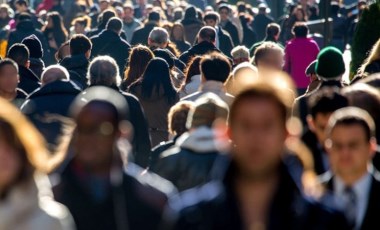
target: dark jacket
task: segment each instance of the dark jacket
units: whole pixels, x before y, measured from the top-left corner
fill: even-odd
[[[8,41],[7,52],[11,46],[16,43],[21,43],[24,38],[33,34],[37,36],[37,37],[40,41],[44,52],[44,61],[46,56],[47,57],[48,57],[49,51],[49,47],[46,39],[42,32],[34,27],[33,22],[29,20],[26,20],[19,22],[16,27],[16,29],[12,30],[9,35]]]
[[[233,42],[229,33],[219,27],[217,30],[219,42],[219,50],[226,55],[226,56],[231,57],[231,52],[233,48],[234,47]]]
[[[130,50],[130,46],[128,42],[123,39],[116,33],[109,30],[105,30],[98,35],[91,38],[92,44],[93,44],[91,53],[93,58],[100,55],[108,55],[114,58],[119,67],[119,72],[120,76],[124,76],[123,75],[129,55]]]
[[[174,229],[226,229],[247,229],[244,223],[237,195],[234,190],[234,186],[237,169],[233,162],[230,163],[225,171],[222,181],[213,181],[201,187],[196,188],[181,194],[181,197],[170,203],[174,210],[179,210],[179,217]],[[323,205],[305,197],[294,182],[286,166],[282,164],[280,170],[280,175],[278,188],[274,195],[269,211],[269,214],[265,229],[269,230],[282,229],[309,229],[313,230],[342,229],[348,229],[345,217],[342,213],[333,208]]]
[[[44,61],[42,59],[38,58],[30,58],[30,64],[29,68],[40,80],[43,71],[45,67]]]
[[[40,88],[28,96],[28,97],[24,104],[22,105],[21,110],[32,122],[45,138],[49,144],[54,145],[58,144],[58,139],[64,131],[64,121],[58,119],[50,121],[48,119],[54,116],[69,117],[69,107],[76,96],[82,91],[70,82],[64,81],[54,81]]]
[[[138,45],[136,44],[148,45],[148,40],[149,34],[157,24],[156,22],[148,22],[142,27],[136,29],[133,34],[131,41],[131,45]]]
[[[246,46],[248,48],[250,47],[257,42],[257,35],[253,30],[248,24],[247,20],[244,16],[240,16],[239,18],[242,26],[243,32],[243,34],[242,45]],[[252,57],[252,54],[251,55]]]
[[[20,81],[18,85],[18,88],[22,89],[24,91],[28,94],[32,93],[35,90],[40,87],[40,79],[29,69],[23,66],[20,66],[19,64],[19,73]]]
[[[181,54],[191,48],[191,46],[189,42],[186,41],[182,41],[179,40],[175,41],[171,41],[174,42],[178,50],[179,50]]]
[[[375,170],[371,172],[372,179],[369,193],[367,197],[368,201],[363,221],[358,229],[363,230],[374,230],[380,228],[380,223],[378,219],[378,214],[380,211],[380,198],[378,194],[380,193],[380,176],[379,171]],[[322,182],[327,188],[329,192],[333,192],[333,174],[329,171],[320,177]]]
[[[306,145],[308,147],[312,154],[314,165],[314,169],[317,175],[321,175],[330,169],[326,167],[324,163],[324,156],[326,152],[322,146],[320,145],[318,140],[315,134],[313,133],[308,129],[307,129],[302,136],[302,140]]]
[[[15,98],[11,101],[17,108],[21,108],[22,105],[25,101],[28,95],[27,94],[27,93],[22,90],[18,88],[16,90],[17,93]]]
[[[258,14],[254,19],[252,23],[251,22],[251,26],[256,33],[257,35],[258,40],[263,40],[266,34],[266,29],[267,25],[273,22],[274,22],[273,18],[265,14]]]
[[[86,77],[89,64],[89,60],[86,58],[84,54],[79,54],[81,55],[75,55],[67,57],[64,58],[60,63],[60,64],[68,70],[70,74],[70,79],[79,86],[83,89],[87,87],[87,81],[88,81]]]
[[[161,154],[175,145],[175,143],[179,136],[175,136],[174,138],[165,142],[161,142],[161,143],[157,145],[152,148],[150,161],[149,165],[149,169],[154,169]]]
[[[204,127],[199,127],[191,132],[184,134],[176,140],[176,146],[160,154],[157,164],[151,169],[156,173],[162,177],[172,182],[180,192],[181,191],[206,183],[210,180],[210,172],[216,158],[219,154],[216,138],[213,133],[212,129]]]
[[[175,189],[170,183],[155,175],[148,173],[143,173],[142,169],[132,163],[128,163],[128,165],[122,173],[122,181],[118,184],[112,183],[108,180],[104,181],[103,186],[105,190],[104,198],[98,199],[90,192],[91,182],[95,182],[93,176],[89,175],[82,169],[73,162],[71,162],[62,173],[60,183],[53,188],[54,196],[57,201],[65,205],[69,210],[73,217],[76,224],[77,230],[88,230],[92,229],[103,230],[115,230],[119,229],[140,230],[150,230],[159,229],[162,214],[169,195],[175,193]],[[120,222],[121,220],[128,227],[121,227]]]
[[[192,18],[186,19],[186,18],[182,20],[181,23],[184,27],[185,31],[185,35],[186,41],[190,43],[190,44],[194,44],[196,40],[196,37],[199,31],[204,25],[202,21],[196,18]]]
[[[189,61],[195,56],[199,55],[203,55],[207,53],[216,51],[217,52],[221,53],[221,51],[215,47],[215,45],[209,42],[205,41],[191,47],[188,51],[184,52],[179,58],[183,63],[188,64]]]
[[[223,29],[227,32],[228,32],[233,42],[233,45],[236,46],[240,45],[240,40],[238,34],[238,30],[236,26],[229,20],[228,20],[224,26],[222,26]]]

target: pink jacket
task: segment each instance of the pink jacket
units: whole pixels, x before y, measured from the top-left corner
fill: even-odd
[[[306,76],[305,71],[309,64],[316,59],[319,52],[319,47],[317,43],[313,39],[309,38],[294,38],[288,42],[285,48],[285,60],[284,71],[290,74],[294,81],[298,89],[306,89],[310,82],[310,79]]]

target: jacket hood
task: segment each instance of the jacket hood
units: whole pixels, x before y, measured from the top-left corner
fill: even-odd
[[[34,31],[35,29],[35,28],[32,21],[30,20],[26,20],[19,22],[16,27],[17,30],[28,31]]]
[[[28,99],[37,98],[37,97],[61,94],[77,95],[82,91],[76,85],[69,81],[54,81],[40,88],[31,94],[29,95]]]
[[[186,133],[181,136],[177,139],[176,144],[182,148],[188,149],[193,151],[197,153],[222,152],[226,152],[229,148],[230,144],[229,141],[220,138],[218,132],[212,129],[205,126],[201,126],[194,130]]]
[[[89,60],[85,57],[86,56],[82,54],[80,55],[75,55],[67,57],[66,57],[62,60],[60,64],[66,68],[68,69],[72,69],[79,68],[85,66],[86,68],[89,64]]]

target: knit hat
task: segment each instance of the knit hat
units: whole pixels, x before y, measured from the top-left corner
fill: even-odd
[[[33,34],[27,37],[22,40],[22,44],[24,44],[29,50],[30,54],[30,58],[36,58],[38,59],[43,57],[43,51],[41,43],[37,36],[36,36]]]
[[[202,126],[212,127],[214,123],[217,119],[221,119],[226,121],[228,119],[229,109],[228,105],[218,96],[215,94],[210,92],[203,95],[196,100],[194,106],[190,111],[188,115],[187,123],[186,125],[188,129],[192,128],[196,128]]]
[[[345,73],[345,64],[343,58],[342,52],[338,49],[334,47],[330,46],[321,50],[317,58],[317,62],[315,66],[315,70],[319,77],[320,77],[325,80],[333,80]]]

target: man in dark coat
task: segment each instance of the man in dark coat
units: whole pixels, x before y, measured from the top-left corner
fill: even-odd
[[[251,25],[251,26],[256,33],[257,35],[257,39],[260,41],[264,39],[266,31],[267,25],[275,21],[271,18],[267,13],[268,6],[264,3],[261,3],[258,8],[259,8],[259,12],[257,16],[254,19]]]
[[[35,73],[37,77],[41,78],[42,73],[45,67],[45,63],[42,59],[44,54],[41,42],[40,41],[34,34],[32,34],[22,40],[22,44],[26,45],[27,46],[30,53],[30,64],[29,68]]]
[[[229,33],[235,46],[240,45],[240,41],[237,27],[235,26],[229,18],[229,14],[230,15],[232,11],[230,7],[226,4],[221,4],[218,9],[218,12],[220,16],[220,24],[219,22],[220,27]]]
[[[86,76],[89,63],[89,59],[91,54],[92,43],[85,35],[77,34],[72,37],[69,42],[70,50],[70,56],[64,58],[64,59],[59,63],[69,71],[70,75],[70,79],[82,89],[85,89],[88,85],[87,81],[88,81]]]
[[[123,126],[127,121],[128,106],[123,96],[115,90],[102,86],[95,86],[87,89],[74,100],[72,110],[72,115],[76,122],[77,126],[72,140],[73,158],[69,159],[68,163],[60,175],[60,183],[53,188],[54,198],[68,208],[73,217],[78,230],[96,229],[101,230],[134,229],[152,230],[159,229],[161,219],[168,196],[175,194],[175,189],[171,183],[155,175],[143,172],[141,168],[125,159],[128,154],[122,144],[125,140],[126,130]]]
[[[69,81],[69,73],[64,67],[57,65],[53,65],[46,68],[42,75],[42,86],[31,94],[29,95],[27,99],[21,107],[21,111],[28,117],[45,138],[52,150],[54,150],[59,145],[60,139],[65,131],[65,119],[69,119],[69,107],[74,99],[81,91],[76,85]]]
[[[179,217],[174,229],[251,229],[255,228],[274,229],[348,229],[347,222],[342,213],[332,207],[328,207],[312,199],[305,196],[291,174],[290,169],[283,161],[287,136],[286,124],[289,117],[291,105],[287,100],[293,97],[291,93],[287,92],[288,88],[282,89],[270,82],[262,82],[254,85],[238,94],[230,109],[228,134],[233,144],[232,153],[225,156],[225,160],[217,160],[214,173],[216,180],[205,185],[185,192],[169,203],[173,209],[179,211]]]
[[[117,63],[119,67],[119,72],[120,76],[123,76],[126,65],[129,57],[130,47],[129,43],[120,37],[120,34],[123,27],[123,23],[118,17],[112,17],[108,22],[105,30],[98,35],[91,38],[92,46],[91,56],[94,57],[101,55],[108,55],[114,58]]]
[[[141,167],[146,168],[149,162],[151,153],[151,144],[148,127],[147,121],[144,112],[140,103],[136,97],[131,94],[119,90],[118,85],[119,80],[120,82],[120,77],[118,73],[118,68],[115,62],[115,60],[110,57],[104,56],[100,56],[92,60],[89,67],[89,76],[90,86],[95,86],[99,85],[109,87],[117,91],[123,95],[127,102],[129,107],[129,119],[131,123],[133,130],[133,136],[131,138],[133,161]]]
[[[16,29],[12,30],[9,35],[8,41],[8,45],[7,50],[9,50],[9,49],[13,44],[22,42],[23,39],[33,34],[40,40],[44,53],[44,57],[45,57],[49,56],[47,55],[49,51],[48,47],[49,47],[45,37],[42,32],[34,27],[33,23],[29,14],[25,13],[21,13],[18,17],[16,23]]]
[[[195,7],[191,5],[186,8],[184,16],[182,20],[180,21],[184,28],[185,37],[186,41],[193,45],[196,40],[197,35],[199,31],[204,25],[204,24],[201,19],[197,17],[197,12]]]
[[[208,26],[204,26],[199,32],[197,38],[197,44],[192,47],[187,51],[182,54],[179,58],[183,63],[188,64],[189,61],[194,57],[198,55],[203,55],[207,53],[214,52],[222,53],[221,52],[220,50],[216,48],[215,44],[216,34],[216,30],[212,27]]]
[[[19,69],[19,73],[20,81],[18,87],[24,91],[28,94],[32,93],[35,90],[40,87],[40,80],[29,68],[29,51],[27,47],[23,44],[19,43],[16,43],[10,48],[8,52],[7,57],[13,60],[17,63]]]
[[[376,152],[377,147],[375,135],[375,123],[371,116],[365,111],[356,107],[347,107],[335,111],[330,117],[326,133],[327,137],[326,146],[331,167],[331,170],[324,174],[320,177],[321,181],[334,196],[334,202],[341,206],[346,212],[347,217],[351,224],[352,229],[379,229],[380,225],[378,218],[378,214],[380,210],[380,200],[378,194],[380,191],[380,173],[372,166],[372,159]]]
[[[148,20],[143,26],[136,29],[133,34],[131,42],[131,45],[135,45],[140,44],[147,45],[148,39],[150,33],[153,29],[154,27],[158,26],[158,24],[160,20],[160,16],[158,12],[153,11],[149,13]]]

